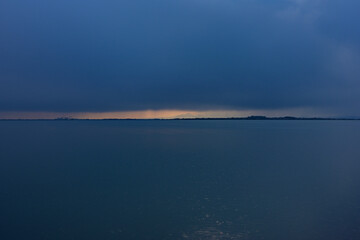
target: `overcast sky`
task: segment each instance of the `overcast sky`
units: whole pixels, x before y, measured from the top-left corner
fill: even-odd
[[[59,1],[39,0],[26,1],[20,0],[1,0],[0,5],[0,112],[20,112],[25,111],[42,112],[98,112],[176,109],[199,111],[220,110],[256,110],[307,109],[342,116],[360,116],[360,0],[111,0],[63,0]]]

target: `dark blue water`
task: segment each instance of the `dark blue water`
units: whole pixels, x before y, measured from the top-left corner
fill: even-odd
[[[298,240],[360,239],[360,121],[16,121],[1,121],[0,126],[0,240],[20,239],[24,240],[119,239],[251,239]]]

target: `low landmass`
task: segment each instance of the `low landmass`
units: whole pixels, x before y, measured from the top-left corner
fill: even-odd
[[[256,116],[249,116],[247,117],[236,117],[214,118],[196,118],[198,117],[190,118],[154,118],[150,119],[122,118],[117,118],[95,119],[83,119],[67,117],[64,117],[52,119],[0,119],[0,121],[40,121],[38,120],[45,121],[100,121],[119,121],[117,120],[123,121],[127,121],[131,120],[138,121],[147,121],[151,120],[168,121],[186,120],[187,121],[192,120],[190,121],[197,120],[360,120],[360,118],[350,118],[342,117],[338,118],[324,117],[296,117],[290,116],[278,117]]]

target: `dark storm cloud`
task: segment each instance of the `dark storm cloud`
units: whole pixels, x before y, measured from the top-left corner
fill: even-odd
[[[0,111],[106,111],[156,109],[274,109],[300,107],[311,107],[345,113],[360,114],[359,53],[360,36],[357,10],[360,6],[357,0],[334,1],[268,0],[207,0],[153,0],[110,1],[80,0],[51,1],[45,0],[24,1],[4,0],[0,5]]]

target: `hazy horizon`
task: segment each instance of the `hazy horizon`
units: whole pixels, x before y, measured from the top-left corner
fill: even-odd
[[[300,110],[290,111],[286,110],[280,111],[222,111],[197,111],[175,110],[146,110],[142,111],[114,112],[74,112],[70,113],[54,112],[10,112],[0,113],[0,119],[55,119],[62,118],[85,119],[156,119],[197,118],[243,118],[251,116],[281,117],[288,117],[286,116],[301,118],[360,118],[360,116],[343,115],[321,114],[309,111],[298,111]]]

